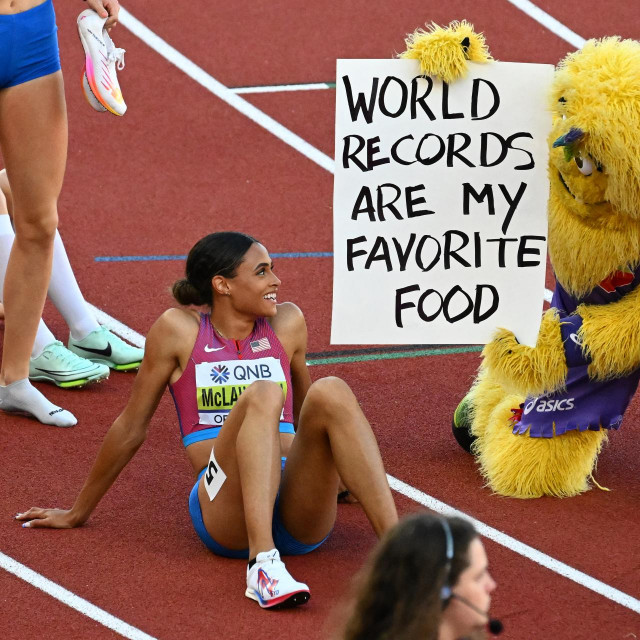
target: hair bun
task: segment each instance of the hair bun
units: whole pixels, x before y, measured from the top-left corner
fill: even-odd
[[[198,291],[188,280],[183,278],[175,282],[172,287],[172,295],[180,305],[201,305],[205,303],[201,295]]]

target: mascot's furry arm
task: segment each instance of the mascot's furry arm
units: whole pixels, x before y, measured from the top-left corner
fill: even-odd
[[[606,305],[580,305],[576,312],[583,320],[579,335],[583,342],[585,354],[590,356],[589,377],[601,379],[620,377],[627,375],[640,366],[640,287],[638,287],[617,302]]]
[[[640,286],[618,301],[605,305],[579,305],[575,313],[561,321],[555,308],[549,309],[543,318],[536,347],[532,348],[519,344],[514,334],[506,329],[499,330],[492,342],[488,343],[483,350],[484,366],[489,368],[496,379],[509,389],[527,395],[542,395],[562,388],[568,371],[561,331],[562,322],[575,326],[578,340],[582,345],[585,362],[589,362],[589,377],[597,379],[607,379],[625,376],[640,367]]]
[[[448,27],[442,28],[434,23],[428,26],[428,30],[418,29],[412,34],[408,35],[405,41],[407,49],[398,57],[408,59],[418,59],[423,74],[440,78],[445,82],[450,83],[466,74],[468,61],[484,63],[492,60],[483,35],[475,33],[471,24],[463,20],[450,23]]]
[[[568,370],[560,327],[561,322],[556,309],[550,308],[543,317],[536,346],[532,347],[520,344],[512,332],[501,328],[491,342],[486,345],[483,351],[483,367],[489,369],[494,378],[512,392],[527,395],[542,395],[563,388]]]

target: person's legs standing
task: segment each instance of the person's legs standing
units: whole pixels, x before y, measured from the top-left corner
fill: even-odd
[[[67,123],[62,74],[58,72],[0,90],[0,143],[12,189],[15,237],[7,269],[3,297],[5,309],[5,328],[2,366],[0,372],[0,385],[5,386],[20,382],[20,393],[4,399],[3,407],[27,410],[43,422],[65,426],[76,423],[72,415],[45,402],[36,407],[33,401],[33,393],[40,395],[32,386],[29,392],[30,400],[28,408],[19,406],[27,392],[23,387],[29,373],[29,359],[43,308],[50,277],[54,238],[57,225],[57,200],[61,187],[66,163],[67,145]]]

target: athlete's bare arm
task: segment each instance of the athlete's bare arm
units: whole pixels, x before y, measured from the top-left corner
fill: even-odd
[[[167,384],[174,373],[181,370],[180,360],[185,356],[185,332],[193,331],[194,319],[190,312],[171,308],[156,321],[149,332],[146,342],[145,355],[138,374],[134,382],[128,403],[106,434],[90,473],[71,510],[32,508],[28,511],[18,515],[16,519],[29,521],[28,527],[72,528],[83,524],[122,470],[128,463],[145,440],[148,426]]]
[[[297,428],[300,409],[311,384],[311,380],[306,363],[307,335],[307,327],[302,311],[294,303],[288,302],[278,305],[278,314],[271,321],[272,327],[288,355],[290,362],[292,383],[294,424]]]

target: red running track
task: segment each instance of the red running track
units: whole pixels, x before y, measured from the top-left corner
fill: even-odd
[[[195,240],[211,231],[232,228],[256,234],[272,252],[331,250],[332,176],[207,92],[121,26],[113,34],[117,44],[127,49],[127,67],[120,77],[129,111],[122,120],[90,111],[79,89],[83,55],[74,32],[81,2],[56,2],[70,123],[70,152],[64,189],[60,200],[61,230],[86,299],[142,334],[171,302],[168,287],[182,273],[180,262],[95,263],[95,255],[184,254]],[[71,531],[23,531],[10,516],[32,505],[70,506],[86,475],[104,433],[126,401],[133,376],[114,373],[107,383],[73,393],[46,387],[47,396],[77,413],[79,426],[69,431],[47,428],[28,420],[0,416],[3,481],[0,491],[0,551],[154,637],[171,638],[329,637],[352,580],[375,541],[358,506],[341,506],[334,535],[317,553],[287,561],[292,573],[310,584],[313,596],[308,606],[292,612],[266,613],[244,597],[243,563],[214,557],[200,543],[191,526],[185,502],[193,480],[181,447],[173,405],[165,396],[152,423],[147,442],[84,527]],[[477,353],[314,367],[313,377],[336,373],[351,383],[375,429],[389,474],[634,597],[640,598],[638,523],[640,492],[638,427],[640,407],[634,401],[622,427],[602,454],[596,478],[613,492],[594,491],[570,500],[516,501],[493,496],[482,487],[472,459],[461,451],[449,435],[450,415],[471,381],[478,364]],[[504,0],[435,2],[410,0],[392,7],[387,2],[307,3],[302,7],[291,2],[178,3],[140,0],[126,9],[228,87],[333,81],[336,57],[387,58],[403,48],[403,36],[424,22],[466,18],[485,34],[496,59],[554,64],[573,48]],[[622,639],[640,635],[637,614],[495,543],[486,544],[498,586],[493,609],[506,625],[505,638]],[[0,570],[0,637],[107,638],[117,634]],[[330,350],[331,262],[321,259],[277,261],[284,296],[299,303],[308,318],[311,353]],[[330,91],[246,95],[249,101],[328,155],[332,155],[334,94]],[[567,0],[560,6],[544,0],[537,3],[583,37],[617,34],[637,38],[638,11],[633,2],[613,2],[604,13],[593,3]],[[56,335],[66,340],[66,329],[49,306],[44,316]],[[398,495],[402,514],[420,506]]]

